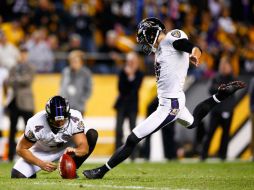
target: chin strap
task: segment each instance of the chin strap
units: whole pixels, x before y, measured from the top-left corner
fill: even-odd
[[[154,47],[155,44],[159,36],[161,30],[157,30],[155,39],[152,45],[148,44],[151,46],[152,50],[152,52],[154,52],[155,53],[157,49],[157,48]]]
[[[150,47],[151,48],[151,52],[154,52],[155,53],[157,49],[157,48],[154,47],[155,44],[159,36],[161,29],[159,28],[156,33],[156,34],[153,44],[151,44],[147,41],[145,31],[143,31],[143,34],[145,38],[145,40]]]

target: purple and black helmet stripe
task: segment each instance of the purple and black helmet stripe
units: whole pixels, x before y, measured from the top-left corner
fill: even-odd
[[[62,117],[67,118],[69,115],[69,106],[68,101],[64,98],[60,96],[53,96],[48,102],[46,106],[46,110],[49,117],[53,119],[55,119],[57,117]]]
[[[60,116],[58,114],[58,110],[57,99],[54,99],[54,101],[55,107],[54,105],[55,109],[55,116]]]

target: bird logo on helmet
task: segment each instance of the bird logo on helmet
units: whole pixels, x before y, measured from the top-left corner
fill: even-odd
[[[58,132],[69,118],[70,116],[70,109],[69,102],[64,98],[60,96],[55,96],[51,98],[50,98],[46,104],[46,108],[45,108],[47,115],[47,119],[50,126],[54,131],[52,132]]]
[[[156,48],[154,46],[158,38],[161,31],[165,32],[165,27],[163,23],[158,19],[154,17],[150,17],[143,20],[138,24],[137,31],[137,42],[142,45],[142,49],[144,53],[149,55],[151,52],[155,52],[156,50]]]

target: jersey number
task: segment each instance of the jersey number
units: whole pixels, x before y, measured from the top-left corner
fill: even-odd
[[[40,130],[44,128],[44,126],[35,126],[35,132],[39,132]]]
[[[79,118],[78,117],[70,116],[70,119],[75,123],[79,121]]]
[[[160,63],[156,62],[154,66],[155,70],[155,73],[157,81],[159,80],[160,74],[160,70],[161,68]]]

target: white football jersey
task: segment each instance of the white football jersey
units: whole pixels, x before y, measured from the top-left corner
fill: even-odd
[[[84,122],[81,114],[79,111],[71,109],[70,112],[71,113],[70,120],[65,123],[58,133],[53,133],[47,121],[46,114],[47,116],[46,111],[42,111],[38,113],[28,120],[25,130],[25,138],[32,142],[36,142],[35,146],[38,146],[45,151],[49,150],[54,150],[58,149],[62,147],[66,147],[67,143],[71,143],[71,137],[75,134],[79,133],[83,133],[85,129]]]
[[[183,91],[183,87],[189,66],[189,53],[184,52],[176,50],[173,46],[173,41],[181,39],[188,39],[187,35],[181,30],[175,29],[167,33],[165,38],[161,41],[155,53],[155,72],[157,80],[157,93],[159,98],[178,98]]]

